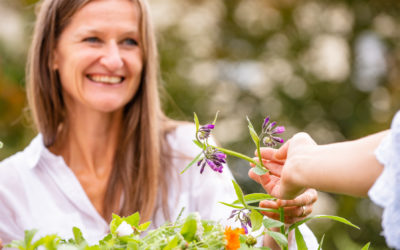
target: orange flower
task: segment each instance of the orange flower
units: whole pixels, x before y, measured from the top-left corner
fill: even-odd
[[[226,248],[226,250],[236,250],[240,248],[240,244],[239,235],[241,234],[245,234],[245,230],[242,228],[231,229],[231,227],[226,227],[225,230],[224,234],[227,241]]]

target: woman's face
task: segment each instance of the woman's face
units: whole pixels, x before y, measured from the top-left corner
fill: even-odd
[[[64,99],[67,106],[78,108],[84,107],[104,112],[112,112],[120,109],[131,100],[137,91],[140,81],[143,64],[139,30],[139,7],[129,0],[93,0],[75,13],[70,22],[60,35],[54,54],[54,69],[58,70],[62,86]]]

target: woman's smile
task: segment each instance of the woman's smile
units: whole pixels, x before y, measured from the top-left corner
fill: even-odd
[[[107,75],[95,74],[88,74],[87,77],[90,81],[97,83],[108,85],[117,85],[122,84],[125,78],[120,76]]]

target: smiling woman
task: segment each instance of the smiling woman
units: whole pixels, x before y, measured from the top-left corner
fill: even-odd
[[[64,101],[70,103],[66,106],[82,109],[98,110],[104,112],[109,112],[117,110],[124,106],[131,100],[138,90],[143,65],[142,60],[142,51],[139,45],[139,26],[140,18],[138,6],[129,1],[118,1],[111,5],[106,1],[94,1],[87,4],[75,14],[73,18],[61,35],[54,54],[53,68],[59,72],[60,79],[64,92]],[[99,15],[103,18],[94,18]]]
[[[113,213],[124,217],[139,211],[143,221],[152,220],[153,227],[160,225],[166,220],[175,219],[184,206],[186,214],[196,211],[205,219],[221,219],[229,217],[230,209],[216,202],[235,200],[235,193],[231,186],[232,176],[228,168],[220,175],[215,175],[206,169],[200,179],[196,170],[190,170],[183,177],[178,174],[199,151],[190,139],[196,126],[168,119],[161,110],[157,86],[158,69],[156,45],[146,0],[43,0],[41,4],[35,28],[28,61],[27,90],[30,108],[39,134],[24,151],[14,155],[0,163],[0,237],[5,243],[23,238],[25,229],[38,229],[38,235],[57,234],[63,238],[72,238],[72,227],[79,227],[90,244],[96,242],[109,232],[108,224]]]

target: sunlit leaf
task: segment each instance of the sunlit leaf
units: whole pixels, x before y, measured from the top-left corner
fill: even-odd
[[[245,203],[244,196],[243,192],[238,184],[233,180],[232,181],[233,185],[238,199],[243,205],[245,207],[247,207],[247,204]]]
[[[218,117],[219,111],[217,111],[213,122],[212,124],[216,125],[215,124],[216,122]]]
[[[162,249],[164,250],[170,250],[174,249],[178,246],[179,240],[178,236],[176,235],[173,239],[169,241],[167,245]]]
[[[287,247],[288,246],[288,242],[285,236],[279,232],[275,232],[267,230],[266,233],[274,239],[279,245],[283,247]]]
[[[190,242],[193,240],[197,230],[197,217],[198,215],[194,213],[188,215],[184,223],[180,232],[186,241]]]
[[[200,159],[203,153],[201,152],[185,167],[186,168],[179,173],[182,174],[188,170],[193,164],[198,162]]]
[[[247,204],[249,204],[259,202],[265,200],[275,200],[277,199],[268,194],[262,193],[251,193],[253,194],[248,194],[244,196],[244,199]],[[241,203],[239,202],[241,201],[237,200],[232,203],[234,204]]]
[[[199,126],[199,121],[196,113],[194,111],[194,120],[196,128],[196,134],[198,132],[199,128],[200,124]]]
[[[256,231],[260,229],[262,225],[263,219],[263,215],[259,212],[253,209],[251,209],[250,218],[252,227],[252,231]]]
[[[297,222],[289,227],[289,231],[293,230],[296,226],[297,227],[302,224],[307,222],[308,221],[312,219],[325,218],[337,221],[353,227],[359,229],[361,229],[360,228],[352,223],[346,219],[338,216],[326,215],[314,215],[316,216],[311,216],[298,222]]]
[[[318,249],[319,250],[323,249],[322,248],[322,247],[324,240],[325,235],[324,233],[320,241]]]
[[[368,250],[370,246],[370,242],[369,241],[366,245],[365,244],[361,250]]]
[[[308,250],[308,249],[302,234],[301,233],[298,227],[296,227],[295,230],[295,236],[297,248],[299,250]]]
[[[80,229],[76,227],[73,227],[72,231],[73,230],[74,239],[75,243],[79,245],[80,244],[84,242],[85,242],[85,240]]]
[[[258,175],[263,175],[267,173],[268,173],[268,171],[260,166],[261,165],[257,165],[251,169],[252,171],[253,172]]]
[[[248,126],[251,137],[257,148],[260,144],[260,141],[258,135],[254,129],[254,128],[249,118],[247,117],[246,117],[248,122]]]
[[[284,224],[283,222],[276,220],[266,217],[263,220],[263,224],[265,228],[269,229],[270,228],[275,228],[283,226]]]

